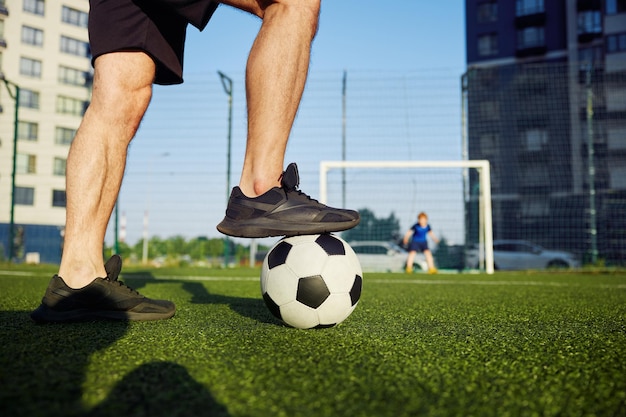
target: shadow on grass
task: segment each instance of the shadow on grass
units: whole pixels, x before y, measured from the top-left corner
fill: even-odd
[[[169,361],[147,363],[136,367],[121,379],[103,401],[91,409],[85,406],[82,400],[87,368],[91,356],[110,346],[127,333],[128,322],[100,322],[47,325],[34,325],[25,311],[0,311],[0,394],[0,415],[9,417],[30,416],[116,416],[139,416],[164,417],[198,415],[209,416],[229,416],[226,408],[217,402],[205,387],[193,379],[184,367]],[[121,358],[110,368],[114,374],[120,367]]]
[[[136,271],[138,272],[123,273],[123,280],[127,280],[128,285],[137,290],[139,290],[148,284],[171,283],[180,284],[184,290],[188,292],[192,297],[190,301],[191,304],[220,304],[227,305],[235,312],[241,315],[263,323],[281,325],[271,314],[261,298],[249,298],[229,296],[210,293],[202,282],[196,281],[172,280],[159,278],[155,278],[150,271]]]

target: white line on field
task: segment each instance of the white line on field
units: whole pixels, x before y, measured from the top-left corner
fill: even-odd
[[[411,284],[430,285],[448,285],[452,284],[459,285],[473,285],[496,286],[540,286],[563,287],[576,287],[581,286],[581,284],[575,283],[565,283],[542,281],[488,281],[466,280],[393,280],[378,279],[374,280],[366,280],[366,282],[370,282],[384,284],[390,283],[397,284],[407,283]],[[611,288],[626,289],[626,284],[599,284],[592,286],[603,288]]]
[[[487,281],[465,280],[390,280],[378,279],[376,280],[371,280],[368,282],[381,283],[390,283],[399,284],[404,283],[430,285],[464,284],[467,285],[483,285],[494,286],[501,285],[508,286],[506,285],[529,286],[554,286],[558,287],[563,286],[578,286],[578,284],[572,283],[543,282],[537,281]]]
[[[438,280],[416,279],[401,280],[395,279],[369,279],[365,277],[365,284],[369,283],[382,284],[404,284],[427,285],[472,285],[495,286],[534,286],[557,287],[575,287],[582,286],[582,284],[576,283],[551,282],[547,281],[502,281],[457,280]],[[248,282],[258,281],[260,277],[247,277],[217,276],[213,277],[199,276],[134,276],[130,275],[125,277],[122,272],[122,279],[150,279],[161,280],[184,281],[250,281]],[[0,270],[0,275],[17,276],[38,276],[44,274],[41,272],[30,272],[20,271]],[[584,285],[598,288],[617,289],[626,289],[626,284],[608,284],[588,285]]]
[[[436,280],[414,279],[408,280],[386,279],[370,279],[364,278],[365,284],[369,283],[382,284],[405,284],[428,285],[473,285],[496,286],[540,286],[563,287],[577,287],[582,285],[577,283],[565,283],[542,281],[489,281],[467,280]],[[221,276],[215,277],[191,276],[173,276],[169,277],[163,276],[153,277],[157,280],[178,280],[205,281],[258,281],[260,277],[225,277]],[[609,288],[626,289],[626,284],[600,284],[590,286],[602,288]]]
[[[40,272],[34,272],[16,271],[4,270],[0,270],[0,275],[19,276],[30,276],[41,275],[44,273]]]
[[[225,277],[219,276],[215,277],[197,276],[139,276],[126,276],[125,278],[122,272],[122,278],[127,279],[148,279],[163,280],[186,281],[186,280],[193,281],[257,281],[261,278],[257,277]]]

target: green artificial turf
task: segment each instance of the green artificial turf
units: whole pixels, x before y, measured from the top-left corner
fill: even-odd
[[[149,297],[173,299],[179,309],[173,319],[156,322],[109,322],[50,325],[34,325],[27,314],[38,305],[49,278],[46,269],[0,270],[0,416],[8,416],[378,416],[626,416],[626,273],[500,273],[493,275],[441,275],[366,274],[362,298],[354,313],[343,324],[331,329],[299,330],[282,326],[270,315],[260,296],[257,270],[214,271],[209,279],[206,271],[181,271],[191,279],[176,277],[177,270],[126,271],[123,279]]]

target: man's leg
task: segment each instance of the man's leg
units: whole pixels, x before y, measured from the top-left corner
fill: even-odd
[[[170,318],[175,314],[175,305],[170,301],[148,299],[117,280],[121,270],[121,258],[115,255],[103,265],[102,252],[106,227],[119,192],[126,161],[127,149],[149,104],[155,68],[152,59],[144,53],[136,52],[104,54],[96,59],[93,96],[70,150],[67,167],[67,208],[65,242],[59,274],[52,277],[39,307],[31,313],[31,318],[38,323],[61,322],[104,319],[111,320],[154,320]]]
[[[248,116],[248,138],[240,185],[241,190],[249,197],[255,197],[265,192],[272,187],[280,185],[279,178],[284,168],[283,164],[285,149],[300,102],[308,74],[311,45],[317,30],[320,6],[320,0],[280,0],[272,2],[257,2],[264,3],[260,14],[263,19],[263,23],[249,54],[246,72],[246,85]]]
[[[125,52],[102,55],[95,61],[95,74],[92,100],[70,149],[67,164],[66,183],[67,207],[64,249],[59,274],[71,288],[82,288],[97,277],[106,277],[102,259],[103,245],[107,224],[118,195],[125,167],[127,149],[149,104],[155,68],[151,58],[141,52]]]
[[[244,237],[259,237],[324,233],[345,230],[356,226],[359,221],[358,213],[351,210],[335,209],[316,202],[297,190],[299,176],[296,165],[291,163],[283,173],[285,149],[300,102],[308,74],[311,45],[317,30],[321,0],[220,0],[224,3],[258,15],[264,20],[249,55],[246,73],[246,87],[248,111],[248,139],[240,183],[232,192],[225,218],[218,226],[218,230],[228,235]]]

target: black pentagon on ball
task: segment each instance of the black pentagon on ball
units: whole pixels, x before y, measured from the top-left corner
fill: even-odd
[[[355,279],[353,285],[350,291],[351,305],[354,306],[359,300],[361,295],[362,287],[362,277],[356,274]]]
[[[296,300],[307,306],[316,309],[329,297],[330,292],[323,279],[319,274],[314,276],[299,278],[296,299]]]
[[[321,234],[316,240],[316,242],[329,256],[334,255],[345,255],[345,249],[343,243],[337,238],[330,234]]]
[[[281,265],[285,263],[288,255],[292,247],[292,245],[284,241],[280,241],[271,251],[268,256],[268,262],[269,270],[277,266]]]
[[[277,318],[281,320],[282,320],[282,316],[281,315],[279,306],[274,302],[267,292],[263,293],[263,300],[264,300],[267,307],[272,314]]]

